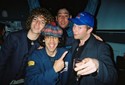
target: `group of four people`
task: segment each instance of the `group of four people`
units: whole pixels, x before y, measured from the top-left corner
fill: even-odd
[[[84,85],[82,84],[89,85],[112,85],[110,84],[115,85],[117,80],[117,73],[115,67],[111,58],[111,54],[109,46],[105,43],[96,39],[92,34],[92,32],[94,28],[94,17],[90,14],[86,12],[82,12],[75,18],[69,19],[70,21],[74,23],[73,28],[73,33],[75,41],[72,45],[72,46],[71,50],[67,50],[67,49],[63,47],[59,47],[62,41],[61,40],[63,31],[57,26],[49,24],[45,26],[44,30],[42,32],[41,44],[42,47],[42,44],[44,48],[38,50],[33,52],[28,61],[28,66],[26,70],[26,85],[45,85],[43,84],[50,85]],[[78,58],[81,61],[77,63],[76,62],[75,67],[73,67],[74,59]],[[79,74],[80,78],[77,82],[77,77]]]
[[[92,32],[94,28],[94,17],[90,14],[86,12],[82,12],[77,15],[76,18],[70,18],[69,15],[68,11],[66,9],[62,9],[57,13],[59,14],[56,20],[58,21],[58,25],[60,24],[62,25],[58,26],[57,26],[53,23],[54,24],[50,23],[53,22],[53,17],[49,11],[43,8],[37,8],[31,11],[31,13],[27,20],[26,25],[27,30],[23,30],[16,32],[12,33],[8,35],[3,45],[2,46],[0,53],[0,85],[7,85],[11,84],[13,85],[18,83],[18,85],[23,85],[25,82],[25,85],[84,85],[82,84],[91,85],[115,85],[117,81],[117,73],[114,65],[111,59],[111,54],[109,46],[103,42],[96,39],[92,34]],[[73,41],[70,45],[72,46],[67,48],[63,47],[65,45],[62,45],[64,40],[62,36],[64,34],[64,30],[60,27],[62,26],[66,23],[62,21],[59,23],[60,18],[63,14],[66,21],[69,17],[69,23],[73,23],[73,27],[69,31],[69,35],[71,34],[72,35],[68,37],[72,39],[73,39]],[[79,58],[80,62],[75,64],[75,69],[73,66],[73,62],[75,58]],[[80,74],[80,78],[78,82],[76,76]],[[67,22],[67,28],[69,26]],[[40,48],[40,46],[42,47],[44,48]],[[25,81],[23,80],[25,77]],[[68,42],[70,42],[70,39],[69,40]]]

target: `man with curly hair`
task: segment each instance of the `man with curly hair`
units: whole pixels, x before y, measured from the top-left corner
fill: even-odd
[[[40,44],[45,48],[41,49],[38,49],[33,52],[28,59],[28,65],[26,70],[25,85],[67,85],[69,75],[71,67],[71,54],[66,48],[60,47],[62,43],[63,40],[62,37],[63,32],[61,28],[55,25],[51,24],[47,24],[42,32],[42,34],[40,40]]]
[[[25,74],[25,68],[28,55],[30,55],[31,54],[33,50],[37,49],[39,46],[38,40],[39,36],[40,35],[42,30],[46,24],[52,21],[53,21],[53,17],[50,12],[46,9],[42,8],[37,8],[33,10],[32,10],[26,22],[26,29],[21,30],[16,32],[10,33],[5,40],[5,41],[2,46],[0,52],[0,85],[10,85],[14,84],[19,85],[23,85]]]

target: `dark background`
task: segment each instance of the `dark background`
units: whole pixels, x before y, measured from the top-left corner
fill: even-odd
[[[13,21],[14,20],[25,20],[25,19],[29,13],[29,8],[27,0],[0,0],[0,20],[9,20]],[[55,15],[57,11],[60,7],[64,7],[68,8],[73,16],[74,16],[79,12],[83,10],[84,10],[85,7],[87,3],[87,0],[39,0],[41,7],[44,7],[51,11],[52,14]],[[8,17],[2,17],[2,14],[1,14],[3,10],[6,10],[8,14]]]
[[[4,21],[8,20],[12,21],[19,20],[24,20],[25,18],[28,14],[29,10],[27,0],[0,0],[0,21],[6,20]],[[2,17],[2,11],[5,10],[6,10],[8,14],[8,17]]]
[[[52,12],[52,13],[56,13],[59,8],[65,7],[69,9],[71,14],[74,16],[81,11],[84,10],[85,7],[87,3],[87,0],[40,0],[41,4],[42,7],[46,7],[50,9]]]

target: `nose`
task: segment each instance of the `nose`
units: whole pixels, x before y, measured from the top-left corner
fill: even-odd
[[[39,19],[38,21],[37,19],[36,24],[39,25],[40,23]]]
[[[54,37],[50,37],[50,42],[53,42],[54,41]]]
[[[62,18],[64,21],[65,17],[66,16],[61,16],[61,20]]]

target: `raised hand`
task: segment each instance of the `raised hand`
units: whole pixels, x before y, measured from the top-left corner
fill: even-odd
[[[53,67],[55,71],[56,72],[57,72],[61,71],[64,67],[65,65],[64,64],[64,60],[63,60],[68,52],[69,51],[65,51],[61,57],[57,60],[54,62],[54,66]]]
[[[96,59],[90,58],[86,58],[81,61],[82,62],[76,63],[76,68],[73,70],[77,71],[77,75],[86,75],[96,72],[94,71],[98,71],[99,65],[99,61]]]

